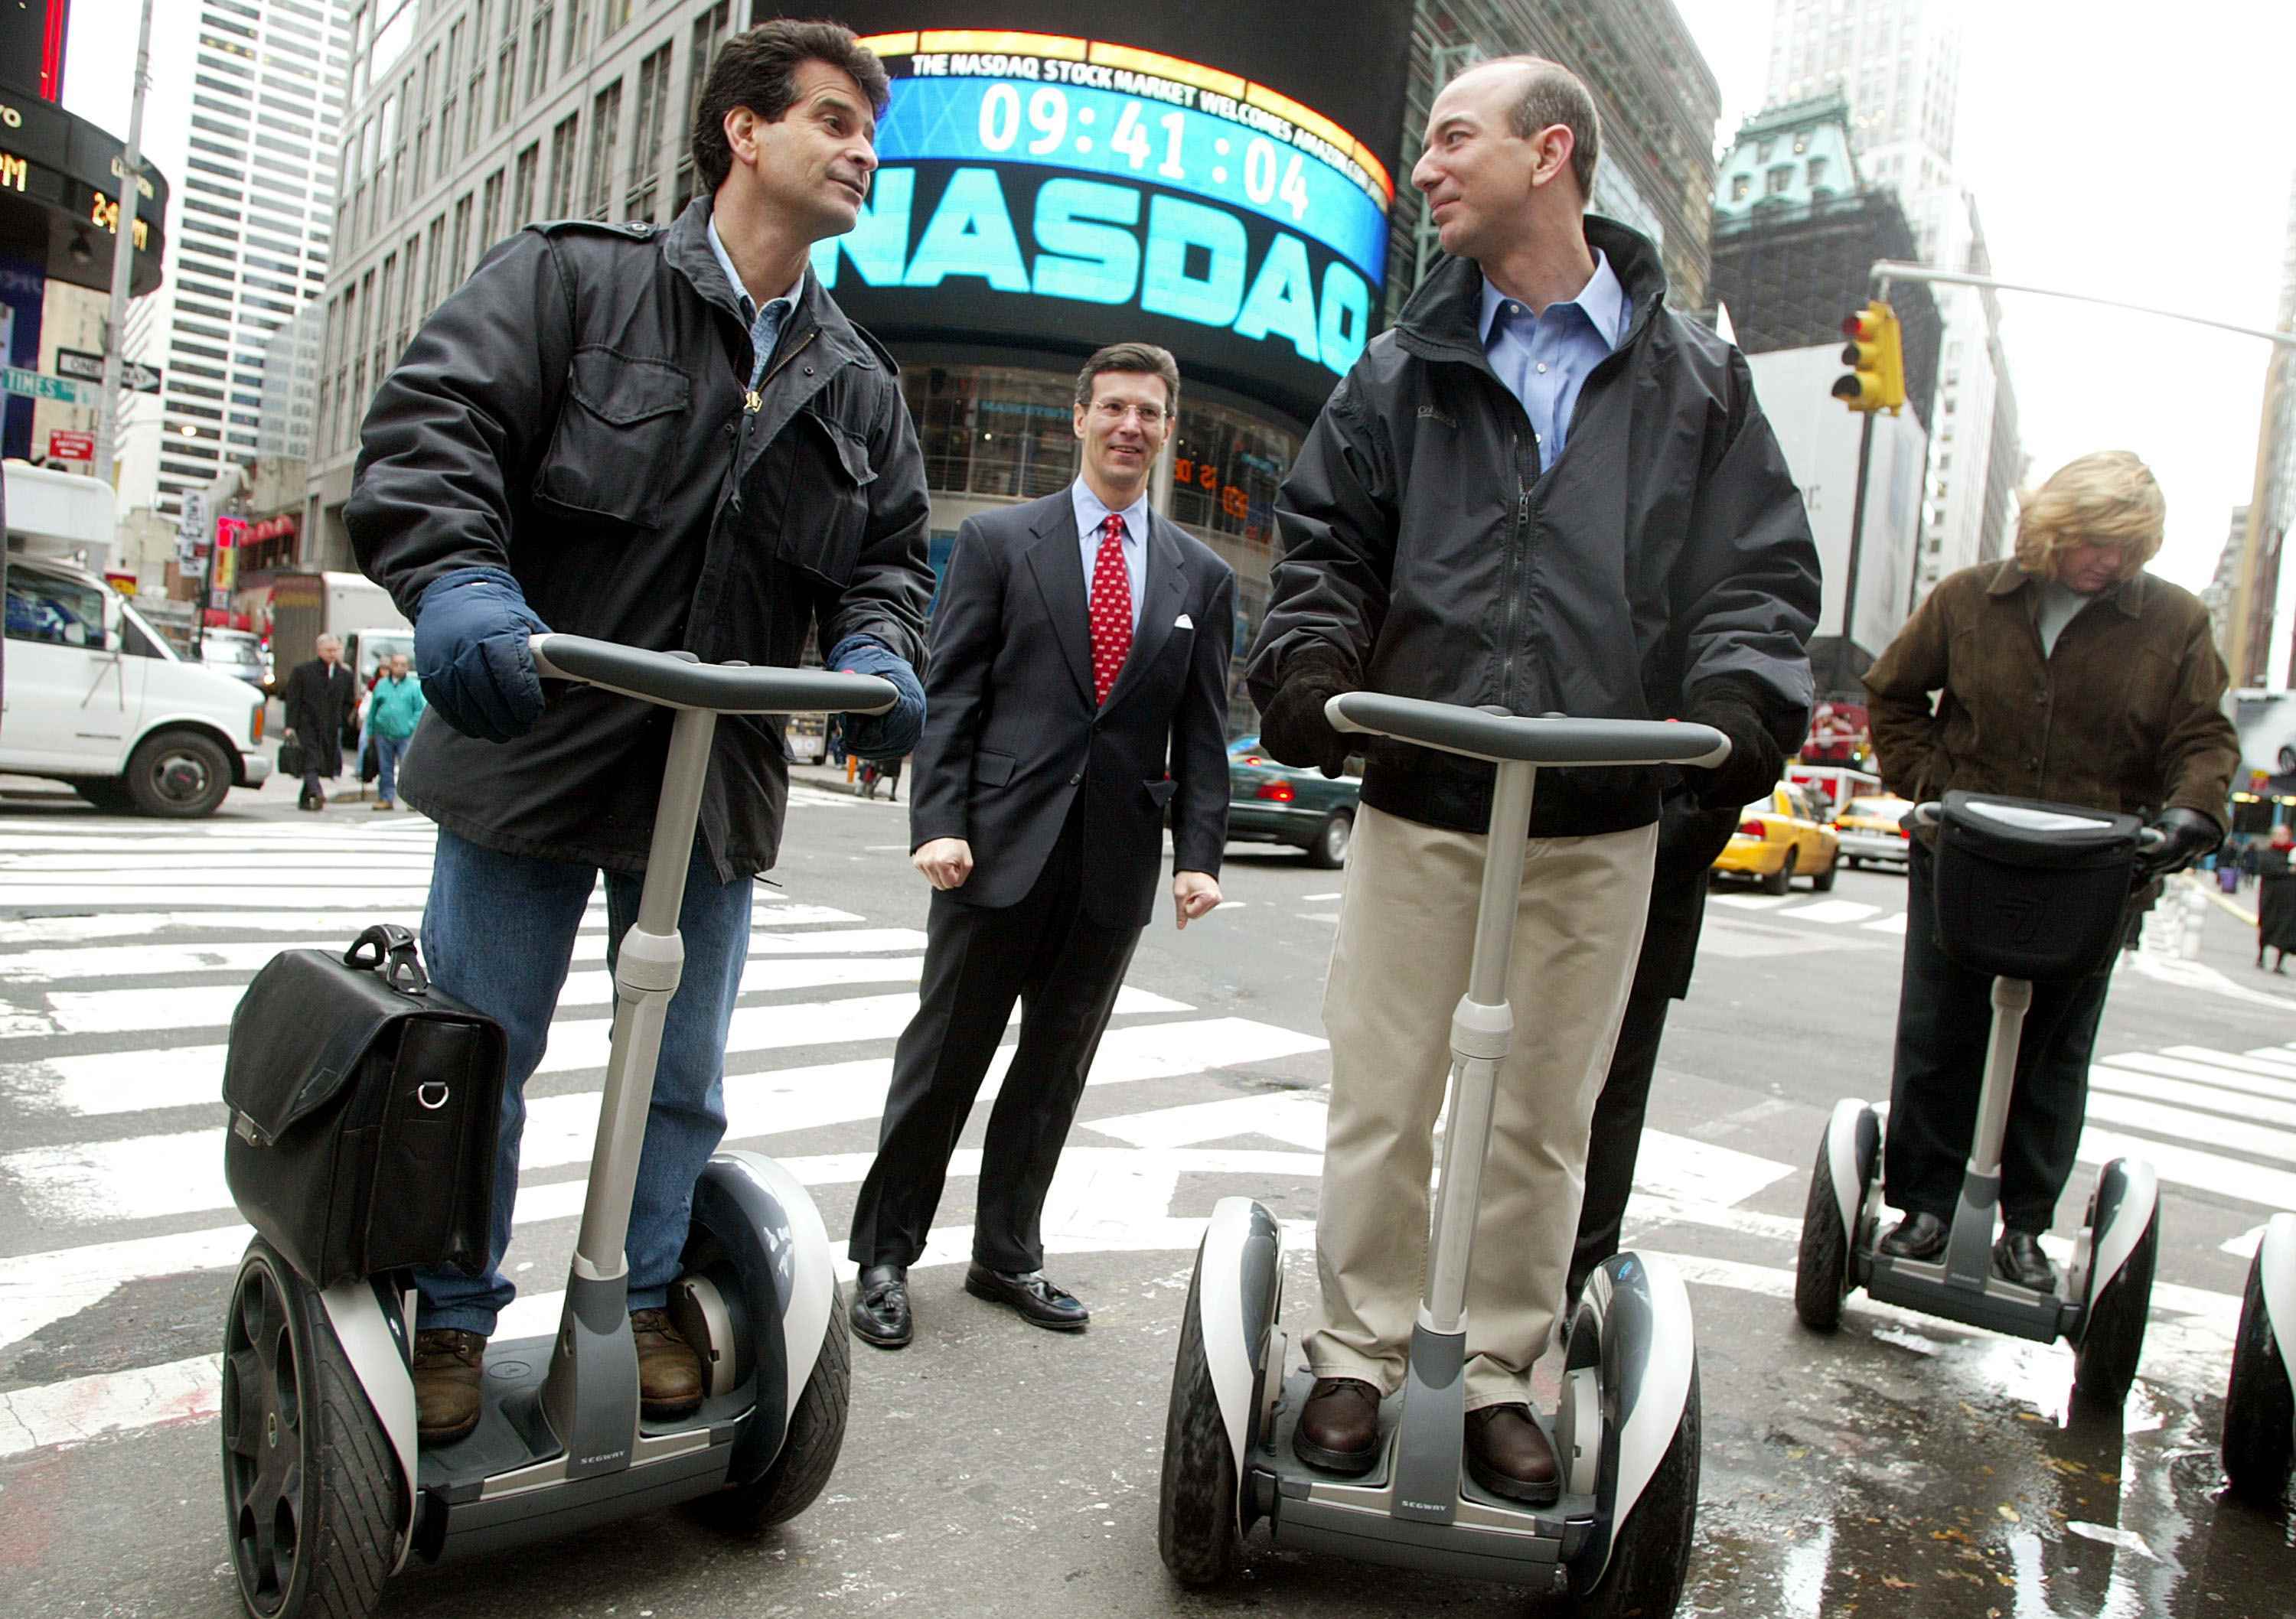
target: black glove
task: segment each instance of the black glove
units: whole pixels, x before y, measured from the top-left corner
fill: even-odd
[[[2216,847],[2223,836],[2215,821],[2201,812],[2180,807],[2167,809],[2151,823],[2151,830],[2161,834],[2161,840],[2148,847],[2141,847],[2136,860],[2141,879],[2149,881],[2184,869]]]
[[[527,604],[517,579],[501,568],[476,567],[452,571],[430,584],[420,601],[414,624],[415,663],[426,700],[453,729],[477,739],[500,743],[529,732],[543,712],[544,698],[529,638],[548,628]]]
[[[865,760],[880,763],[897,761],[909,754],[921,736],[926,711],[926,696],[912,666],[872,637],[858,634],[847,637],[832,652],[825,665],[832,669],[875,676],[888,680],[900,695],[895,707],[881,715],[853,715],[846,716],[845,736],[848,748]]]
[[[1702,683],[1690,691],[1682,719],[1715,727],[1729,740],[1733,752],[1723,765],[1710,769],[1685,768],[1683,774],[1702,805],[1710,808],[1737,808],[1761,797],[1776,786],[1784,773],[1784,755],[1771,729],[1766,712],[1767,689],[1751,680],[1725,675]]]
[[[1297,767],[1319,767],[1327,778],[1340,779],[1352,748],[1349,740],[1330,725],[1324,708],[1331,697],[1358,689],[1353,672],[1337,653],[1314,647],[1288,658],[1280,685],[1261,718],[1261,743],[1268,754],[1280,762]]]

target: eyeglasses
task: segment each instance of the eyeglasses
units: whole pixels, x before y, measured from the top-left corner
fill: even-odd
[[[1093,408],[1102,420],[1111,424],[1120,422],[1128,417],[1136,415],[1144,427],[1152,428],[1161,424],[1168,414],[1163,407],[1151,404],[1127,404],[1114,400],[1103,400]]]

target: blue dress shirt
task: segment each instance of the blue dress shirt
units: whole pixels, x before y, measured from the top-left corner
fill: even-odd
[[[742,278],[721,240],[712,217],[707,226],[708,241],[750,324],[754,362],[747,388],[755,392],[775,348],[781,331],[804,287],[804,272],[784,295],[768,301],[762,308],[756,308]]]
[[[1487,358],[1500,380],[1521,403],[1533,429],[1542,470],[1554,462],[1565,447],[1572,415],[1587,376],[1618,346],[1631,319],[1631,303],[1602,250],[1596,249],[1593,277],[1573,299],[1550,305],[1542,315],[1504,294],[1487,277],[1482,283],[1480,326]]]
[[[1145,539],[1151,515],[1144,488],[1142,496],[1118,513],[1125,521],[1125,534],[1120,547],[1129,584],[1132,628],[1136,635],[1142,609],[1144,576]],[[1096,562],[1103,539],[1102,527],[1111,510],[1093,492],[1084,478],[1078,478],[1071,485],[1071,495],[1078,529],[1080,552],[1089,605]]]

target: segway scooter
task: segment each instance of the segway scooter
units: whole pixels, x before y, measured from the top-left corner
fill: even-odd
[[[842,1443],[849,1387],[848,1330],[821,1216],[801,1184],[770,1157],[750,1151],[720,1151],[701,1175],[670,1314],[704,1366],[705,1395],[696,1413],[668,1423],[642,1419],[624,1247],[665,1017],[682,970],[678,914],[718,714],[885,711],[897,699],[891,685],[873,676],[718,665],[559,634],[531,642],[539,673],[663,706],[676,714],[637,919],[619,944],[610,1061],[562,1321],[556,1336],[488,1345],[479,1425],[468,1436],[441,1448],[418,1448],[410,1359],[416,1300],[403,1270],[316,1288],[260,1236],[247,1249],[232,1293],[222,1364],[222,1455],[228,1537],[242,1604],[258,1619],[373,1613],[382,1581],[414,1555],[428,1560],[486,1553],[707,1496],[729,1522],[768,1525],[801,1512],[824,1487]]]
[[[2036,1342],[2067,1339],[2076,1349],[2074,1392],[2085,1403],[2118,1408],[2134,1381],[2143,1345],[2159,1244],[2157,1176],[2148,1162],[2116,1157],[2102,1166],[2071,1263],[2051,1291],[2028,1288],[1995,1274],[1991,1263],[2005,1138],[2022,1026],[2035,981],[2077,978],[2104,969],[2120,945],[2139,851],[2158,838],[2135,817],[2036,801],[1955,792],[1915,808],[1915,820],[1937,830],[1934,893],[1939,944],[1962,967],[1994,975],[1990,1035],[1969,1159],[1945,1255],[1927,1261],[1884,1255],[1878,1248],[1883,1125],[1874,1106],[1852,1099],[1837,1102],[1816,1158],[1800,1244],[1795,1297],[1799,1318],[1816,1332],[1835,1331],[1849,1293],[1861,1286],[1875,1299]]]
[[[1454,1075],[1423,1296],[1413,1333],[1404,1387],[1382,1403],[1380,1460],[1361,1478],[1342,1479],[1297,1460],[1292,1436],[1314,1381],[1305,1370],[1286,1375],[1287,1336],[1278,1326],[1283,1278],[1279,1223],[1263,1205],[1237,1196],[1219,1200],[1206,1229],[1187,1299],[1168,1407],[1161,1486],[1159,1550],[1182,1582],[1210,1584],[1234,1571],[1245,1533],[1266,1519],[1275,1543],[1380,1563],[1527,1585],[1579,1596],[1583,1613],[1660,1616],[1675,1611],[1692,1550],[1700,1463],[1700,1399],[1693,1324],[1684,1284],[1664,1260],[1621,1253],[1590,1276],[1570,1326],[1560,1410],[1534,1415],[1550,1432],[1563,1474],[1559,1501],[1537,1509],[1483,1490],[1463,1468],[1466,1285],[1497,1076],[1516,1036],[1505,986],[1538,767],[1718,764],[1729,756],[1726,738],[1701,724],[1521,717],[1360,691],[1333,698],[1325,711],[1337,730],[1396,738],[1498,765],[1469,985],[1453,1017]]]
[[[2234,1491],[2259,1504],[2277,1505],[2284,1496],[2296,1449],[2296,1214],[2282,1213],[2267,1222],[2246,1282],[2226,1402],[2221,1460]]]

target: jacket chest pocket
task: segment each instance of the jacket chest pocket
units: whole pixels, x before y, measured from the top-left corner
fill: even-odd
[[[772,547],[777,561],[839,587],[847,583],[856,568],[866,534],[872,492],[877,476],[863,437],[836,420],[810,409],[800,411],[766,459],[766,510],[776,514]]]
[[[666,362],[628,356],[598,345],[576,350],[555,433],[535,478],[537,498],[569,511],[602,517],[642,531],[654,529],[660,519],[660,497],[680,457],[692,389],[686,372]]]

